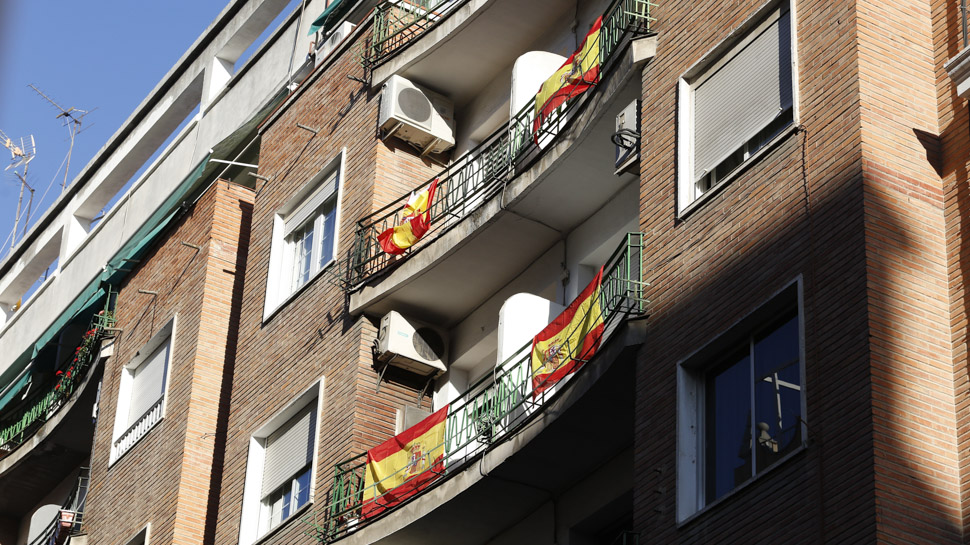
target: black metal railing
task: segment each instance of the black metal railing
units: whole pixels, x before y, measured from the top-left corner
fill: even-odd
[[[534,415],[538,413],[556,390],[546,385],[536,388],[530,342],[495,368],[495,372],[479,380],[448,405],[444,444],[427,450],[429,458],[435,452],[444,452],[441,462],[426,460],[427,471],[443,472],[446,477],[492,444],[509,438]],[[610,332],[623,318],[643,314],[645,310],[644,289],[641,267],[643,256],[644,234],[629,233],[603,267],[598,303],[589,306],[589,312],[595,312],[594,320],[601,319],[604,325],[603,330]],[[306,532],[321,541],[329,543],[371,522],[370,518],[363,518],[365,484],[366,452],[335,464],[332,485],[327,497],[323,519],[318,521],[314,512],[303,519],[313,529]],[[568,359],[580,359],[583,342],[568,349]],[[374,499],[369,501],[379,502],[380,494],[372,490]]]
[[[436,178],[440,184],[430,207],[431,229],[414,247],[425,246],[501,190],[505,182],[516,175],[524,166],[532,163],[553,141],[576,111],[588,102],[589,92],[569,100],[536,123],[535,97],[519,111],[507,124],[415,190],[424,190]],[[389,255],[382,250],[378,240],[380,234],[398,223],[398,215],[410,194],[405,194],[386,206],[359,220],[354,244],[350,251],[346,285],[352,289],[372,276],[406,257]],[[626,33],[649,33],[653,19],[650,11],[656,4],[646,0],[615,0],[605,12],[599,36],[600,67],[606,66]]]

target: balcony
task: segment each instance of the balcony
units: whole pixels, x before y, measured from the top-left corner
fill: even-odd
[[[304,518],[320,541],[329,543],[347,536],[350,543],[412,543],[433,531],[438,542],[456,544],[481,542],[491,526],[501,528],[525,516],[549,498],[545,491],[561,491],[564,498],[584,483],[597,482],[597,489],[610,498],[623,498],[632,473],[633,379],[635,349],[642,341],[642,320],[629,320],[644,314],[642,269],[643,234],[629,233],[604,266],[599,301],[606,334],[600,349],[577,372],[553,387],[533,382],[530,342],[448,404],[444,443],[426,452],[445,450],[442,461],[426,464],[427,469],[413,479],[434,478],[433,484],[410,498],[373,516],[363,518],[365,453],[337,464],[323,515]],[[583,430],[584,443],[596,448],[561,448],[575,443],[576,430]],[[380,505],[383,496],[377,493],[372,501]],[[570,357],[579,357],[574,346]],[[487,477],[480,466],[489,468]],[[375,520],[386,521],[372,526]]]
[[[92,317],[90,326],[82,337],[70,360],[62,362],[55,374],[55,380],[28,397],[0,416],[0,461],[4,458],[29,441],[39,429],[52,420],[62,408],[68,405],[74,395],[86,381],[88,371],[99,360],[101,353],[101,341],[108,335],[108,331],[114,324],[113,312],[109,304],[105,309]],[[108,297],[109,303],[114,298]]]
[[[574,38],[570,29],[576,19],[592,23],[598,14],[589,11],[603,9],[587,5],[578,13],[576,3],[562,0],[423,0],[398,1],[381,3],[377,11],[368,61],[372,67],[372,85],[379,85],[395,74],[430,88],[446,96],[454,103],[456,112],[461,113],[472,103],[483,101],[491,102],[486,106],[502,116],[500,120],[466,119],[476,141],[482,140],[475,130],[480,126],[495,127],[494,121],[505,121],[509,115],[508,101],[498,105],[493,95],[500,95],[499,88],[510,79],[514,62],[523,53],[536,49],[552,51],[571,46]],[[647,33],[653,20],[651,12],[655,4],[649,0],[627,0],[622,3],[622,10],[638,32]],[[581,38],[584,29],[578,31]]]
[[[77,481],[73,489],[54,518],[34,539],[30,541],[29,545],[64,545],[73,541],[86,542],[86,538],[78,537],[83,531],[83,518],[89,482],[90,469],[86,467],[81,467],[78,472]]]
[[[602,76],[596,88],[565,103],[534,132],[535,99],[526,105],[510,122],[437,175],[439,189],[431,206],[431,231],[401,258],[383,253],[377,239],[380,233],[394,225],[407,195],[360,221],[349,260],[350,312],[380,315],[394,309],[443,326],[452,326],[536,262],[547,250],[619,195],[633,194],[621,225],[610,225],[609,234],[636,229],[637,174],[614,175],[614,116],[640,95],[639,75],[628,52],[631,38],[648,29],[651,20],[643,17],[639,0],[614,1],[604,16],[600,40]],[[470,271],[474,271],[474,282],[468,282]],[[604,247],[602,258],[610,251]]]
[[[0,491],[0,516],[7,520],[18,520],[24,517],[67,477],[69,473],[87,460],[90,454],[94,430],[91,408],[95,405],[103,366],[98,362],[110,352],[110,346],[103,346],[110,336],[114,321],[112,314],[113,297],[109,296],[101,312],[95,314],[81,335],[75,349],[62,348],[68,356],[49,372],[51,379],[44,381],[45,373],[34,374],[30,386],[16,384],[16,392],[28,391],[25,398],[12,401],[0,412]],[[37,369],[55,360],[56,341],[51,349],[41,351],[35,360]],[[72,330],[82,330],[82,326],[68,326]]]

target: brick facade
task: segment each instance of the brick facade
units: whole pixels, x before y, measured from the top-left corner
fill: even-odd
[[[893,3],[792,1],[793,45],[797,60],[796,124],[729,182],[682,217],[677,216],[678,79],[766,5],[763,0],[662,2],[656,9],[659,54],[640,73],[642,106],[639,223],[648,245],[642,265],[649,303],[646,341],[637,356],[633,472],[633,525],[644,543],[962,543],[970,528],[970,374],[968,370],[966,269],[970,256],[964,221],[970,207],[968,112],[942,67],[960,48],[959,13],[951,1],[915,0]],[[264,313],[275,217],[297,192],[343,153],[336,257],[343,260],[352,248],[358,220],[402,197],[441,169],[397,139],[376,137],[381,92],[353,78],[366,78],[357,53],[369,30],[365,24],[350,43],[312,74],[261,129],[259,173],[269,180],[255,192],[219,181],[137,266],[118,294],[118,326],[123,329],[106,370],[95,442],[88,528],[95,543],[122,543],[150,521],[153,543],[235,543],[239,540],[250,445],[253,434],[319,379],[323,381],[310,516],[322,516],[335,464],[393,436],[397,412],[407,406],[430,407],[430,398],[411,385],[378,381],[372,351],[378,325],[372,317],[351,317],[335,266],[320,273],[267,317]],[[794,282],[801,288],[806,440],[804,448],[683,522],[678,517],[678,431],[678,368]],[[121,368],[176,313],[178,326],[165,419],[112,467],[107,464]],[[314,543],[307,525],[294,518],[261,539],[260,543]]]
[[[412,388],[384,381],[378,389],[371,346],[377,335],[376,324],[365,317],[355,318],[345,315],[343,290],[329,281],[330,271],[325,270],[264,322],[263,313],[274,217],[293,195],[344,150],[345,161],[336,256],[344,257],[353,244],[356,220],[425,182],[438,169],[392,139],[387,144],[375,137],[380,94],[347,76],[362,77],[356,43],[341,52],[333,63],[303,84],[298,97],[267,124],[261,143],[260,174],[271,178],[256,199],[239,332],[240,342],[232,388],[220,513],[215,542],[234,543],[238,540],[249,442],[255,431],[322,376],[324,403],[317,435],[318,444],[315,474],[315,510],[322,511],[331,482],[333,465],[380,443],[395,433],[396,411],[407,405],[430,407],[430,399]],[[289,521],[262,543],[312,542],[304,533],[309,528],[300,521]],[[297,123],[319,130],[318,135],[296,127]]]
[[[245,265],[253,197],[251,190],[219,180],[169,229],[134,269],[120,288],[116,308],[118,334],[114,353],[106,366],[92,461],[90,497],[87,506],[87,530],[94,543],[125,543],[149,523],[152,544],[195,544],[204,542],[218,505],[219,492],[211,487],[221,468],[220,452],[225,430],[220,424],[226,407],[220,405],[222,388],[231,375],[242,273]],[[177,315],[174,345],[170,358],[164,419],[109,468],[108,464],[122,369],[161,328]],[[138,290],[157,292],[154,296]]]

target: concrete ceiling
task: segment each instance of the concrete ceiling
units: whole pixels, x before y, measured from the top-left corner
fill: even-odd
[[[523,53],[561,16],[576,8],[574,3],[561,0],[492,0],[459,25],[459,29],[440,42],[427,54],[405,68],[400,74],[405,77],[445,94],[460,108],[476,95],[504,69],[508,67]],[[475,62],[469,62],[467,51],[475,51]]]

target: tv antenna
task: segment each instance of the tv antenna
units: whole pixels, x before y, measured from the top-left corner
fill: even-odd
[[[81,124],[83,119],[90,111],[72,107],[67,109],[63,108],[52,99],[33,84],[28,85],[32,89],[60,112],[56,117],[57,120],[63,118],[63,125],[68,128],[70,139],[70,144],[66,159],[66,163],[64,175],[64,179],[62,183],[62,192],[66,189],[68,182],[68,174],[75,138],[80,131]]]
[[[0,129],[0,143],[11,152],[11,162],[4,170],[16,169],[22,166],[24,172],[13,171],[21,183],[14,226],[11,235],[11,250],[15,246],[17,229],[20,224],[21,215],[24,210],[23,202],[24,188],[28,189],[30,193],[28,202],[24,216],[24,235],[27,228],[34,194],[34,190],[27,182],[27,174],[30,162],[36,154],[36,148],[33,136],[21,138],[18,145]]]

